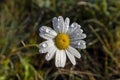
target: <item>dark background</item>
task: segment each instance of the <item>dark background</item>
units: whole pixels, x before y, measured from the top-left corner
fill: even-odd
[[[120,0],[0,0],[0,80],[120,80]],[[51,21],[53,17],[61,16],[60,15],[64,17],[69,17],[72,24],[72,22],[76,22],[80,24],[84,30],[84,33],[88,34],[87,35],[86,41],[87,43],[87,48],[84,50],[79,50],[82,56],[81,59],[76,59],[77,61],[77,65],[75,66],[72,65],[68,59],[65,68],[56,68],[55,66],[54,59],[48,62],[44,59],[46,54],[40,54],[39,51],[38,44],[45,40],[39,37],[39,28],[43,25],[49,26],[52,27]]]

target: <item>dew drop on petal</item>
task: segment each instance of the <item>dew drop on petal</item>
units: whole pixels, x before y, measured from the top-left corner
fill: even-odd
[[[83,31],[81,28],[80,30],[81,34]]]
[[[82,28],[80,27],[82,26],[78,25],[79,28]]]
[[[47,43],[45,43],[41,45],[43,46],[41,47],[45,47],[44,48],[48,46]]]
[[[80,41],[79,43],[78,41],[78,45],[81,45]]]
[[[58,18],[58,21],[60,21],[60,18]]]
[[[47,57],[51,56],[49,55],[51,54],[47,54]]]
[[[73,28],[78,26],[78,24],[74,22],[70,27]]]
[[[42,31],[44,30],[42,26],[39,30],[41,31],[39,32],[44,32]]]
[[[45,32],[48,33],[51,31],[49,29],[45,29]]]
[[[39,52],[42,53],[46,53],[46,50],[40,49]]]
[[[85,49],[86,47],[86,42],[83,41],[79,41],[76,46],[78,48]]]
[[[46,57],[47,60],[49,58],[49,54],[47,54]]]
[[[70,27],[72,28],[76,26],[72,25]]]
[[[40,31],[45,30],[42,28],[40,28]]]

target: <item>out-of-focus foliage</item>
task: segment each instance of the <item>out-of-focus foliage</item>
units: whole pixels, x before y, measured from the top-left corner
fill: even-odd
[[[1,0],[0,3],[0,80],[119,80],[120,78],[120,0]],[[77,64],[76,66],[72,66],[72,65],[68,60],[65,68],[56,68],[54,64],[54,59],[53,59],[49,62],[45,61],[44,56],[45,58],[45,54],[39,54],[38,44],[43,41],[45,41],[43,39],[39,37],[39,28],[43,25],[52,26],[51,22],[52,18],[60,15],[64,17],[69,17],[71,20],[71,22],[78,22],[82,27],[87,35],[86,42],[87,40],[87,49],[85,50],[79,50],[82,56],[82,58],[81,59],[77,59]]]

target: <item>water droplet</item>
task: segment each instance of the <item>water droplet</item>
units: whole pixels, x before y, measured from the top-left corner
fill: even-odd
[[[83,31],[81,28],[79,32],[82,33]]]
[[[60,26],[57,26],[58,29],[60,29]]]
[[[81,45],[80,41],[79,43],[78,41],[78,45]]]
[[[41,47],[45,47],[44,48],[48,46],[47,43],[45,43],[41,45],[43,46]]]
[[[43,32],[44,30],[44,28],[42,26],[40,29],[40,32]]]
[[[87,43],[83,42],[83,46],[84,45]]]
[[[51,54],[47,54],[47,57],[51,56],[49,55]]]
[[[67,28],[70,26],[67,26],[69,25],[65,26]]]
[[[71,28],[75,27],[73,24],[70,26]]]
[[[45,32],[49,33],[51,31],[49,29],[45,29]]]
[[[44,27],[41,27],[40,30],[44,30]]]
[[[44,53],[44,51],[39,51],[42,53]]]
[[[46,51],[41,49],[38,51],[41,53],[46,53]]]
[[[78,25],[79,28],[82,28],[80,27],[82,26]]]
[[[61,17],[58,17],[58,21],[62,20],[61,19]]]
[[[73,23],[70,27],[72,28],[77,27],[78,24],[77,23]]]

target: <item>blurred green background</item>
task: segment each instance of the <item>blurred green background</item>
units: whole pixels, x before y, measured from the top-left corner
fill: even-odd
[[[120,80],[120,0],[0,0],[0,80]],[[86,41],[87,43],[87,48],[84,50],[79,50],[82,56],[81,59],[76,59],[77,61],[77,65],[75,66],[72,65],[68,59],[65,68],[56,68],[54,64],[54,59],[53,59],[49,62],[48,63],[45,59],[45,55],[47,54],[40,54],[39,51],[38,44],[45,40],[39,37],[39,27],[43,25],[49,26],[52,27],[52,23],[51,22],[52,18],[59,15],[70,18],[71,22],[76,22],[80,24],[84,30],[84,33],[88,34],[87,35]]]

